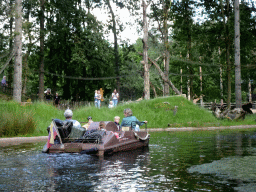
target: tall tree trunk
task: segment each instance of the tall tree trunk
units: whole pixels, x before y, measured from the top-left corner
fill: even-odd
[[[40,4],[41,8],[40,13],[40,64],[39,81],[39,100],[43,100],[44,98],[44,8],[45,10],[44,4],[45,0],[40,0]]]
[[[230,44],[231,44],[230,40],[228,27],[226,26],[229,21],[229,0],[226,0],[226,5],[227,9],[226,12],[228,13],[227,16],[225,16],[223,7],[223,3],[222,0],[220,0],[221,9],[222,13],[223,21],[224,32],[224,36],[226,48],[226,55],[227,73],[227,108],[230,108],[231,104],[231,71],[230,54]],[[227,22],[226,20],[227,17]]]
[[[32,47],[33,43],[32,45],[31,31],[30,28],[27,28],[27,33],[29,41],[26,54],[24,55],[23,64],[23,85],[22,94],[25,96],[27,90],[26,87],[27,89],[28,73],[28,58],[30,54]],[[30,12],[30,8],[28,8],[27,13],[24,17],[24,19],[26,19],[29,24]]]
[[[22,0],[16,0],[15,7],[15,14],[16,12],[15,21],[15,45],[17,49],[16,56],[15,56],[14,75],[14,84],[13,95],[13,99],[21,103],[22,80]]]
[[[7,70],[8,82],[8,86],[11,87],[11,85],[13,82],[13,59],[11,59],[9,63],[9,66]],[[10,33],[9,48],[11,54],[13,47],[13,21],[14,21],[13,14],[10,13]],[[13,5],[13,0],[10,0],[10,4],[9,4],[11,8]]]
[[[220,92],[221,100],[221,104],[223,104],[223,83],[222,72],[223,70],[222,69],[221,58],[220,60],[221,56],[221,50],[219,46],[219,57],[220,71]]]
[[[231,106],[231,68],[230,55],[230,51],[231,41],[229,35],[230,37],[229,31],[227,26],[226,29],[226,42],[227,48],[226,52],[227,66],[227,70],[228,82],[228,86],[227,101],[227,105],[229,109]],[[227,12],[229,13],[229,0],[227,0]],[[227,19],[227,23],[229,20],[229,14],[228,13]],[[224,24],[225,26],[227,25],[225,24]]]
[[[239,13],[240,15],[239,6],[239,0],[235,0],[234,3],[235,21],[235,85],[236,103],[236,108],[242,108],[242,103],[241,86],[241,73],[240,56],[240,22]]]
[[[164,74],[167,81],[169,80],[169,69],[170,55],[169,50],[168,33],[168,28],[167,24],[168,18],[168,13],[170,6],[170,2],[168,1],[163,3],[164,19],[163,24],[163,28],[164,44],[165,48],[164,63],[165,64],[164,69]],[[164,96],[168,96],[170,91],[169,90],[169,86],[167,82],[164,82]]]
[[[148,28],[147,17],[146,12],[147,6],[144,0],[142,0],[143,14],[143,29],[144,33],[143,40],[143,52],[144,70],[144,99],[149,100],[150,98],[150,90],[149,73],[148,56]]]
[[[192,96],[192,90],[193,78],[192,74],[193,75],[192,69],[191,69],[192,67],[187,66],[188,71],[190,75],[189,77],[188,75],[188,80],[187,84],[188,88],[187,87],[188,91],[188,100],[191,100]],[[190,62],[191,56],[191,40],[192,42],[191,37],[191,30],[192,29],[188,28],[188,35],[187,50],[187,60],[189,60]]]
[[[200,73],[200,103],[202,107],[203,105],[203,93],[202,95],[203,91],[203,81],[202,72],[202,68],[200,65],[199,69]]]
[[[226,53],[227,67],[227,80],[228,81],[227,84],[228,82],[227,90],[228,88],[227,93],[227,108],[230,108],[231,106],[231,70],[230,55],[230,44],[228,41]]]
[[[181,77],[180,84],[181,82],[180,92],[182,95],[183,90],[182,89],[182,85],[183,81],[182,76],[182,67],[180,70]]]
[[[113,11],[112,7],[109,0],[106,0],[106,2],[110,10],[111,15],[112,19],[112,31],[114,35],[114,51],[115,59],[116,73],[117,77],[116,80],[117,90],[119,94],[120,92],[120,80],[119,73],[120,75],[119,70],[119,55],[118,48],[117,37],[116,24],[115,15]]]
[[[251,80],[249,77],[248,90],[249,94],[248,92],[249,95],[248,96],[248,100],[251,104],[252,100],[252,91]]]

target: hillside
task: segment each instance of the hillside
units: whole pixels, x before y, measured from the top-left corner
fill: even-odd
[[[137,102],[130,102],[119,104],[118,107],[111,109],[104,107],[100,109],[93,107],[84,107],[73,110],[73,118],[81,122],[86,122],[88,116],[92,116],[93,121],[113,121],[115,116],[120,116],[121,120],[124,116],[122,111],[126,108],[131,108],[134,116],[135,116],[141,121],[148,120],[148,128],[156,128],[179,127],[193,127],[218,126],[223,125],[225,126],[249,124],[247,125],[255,124],[256,115],[248,115],[244,121],[233,122],[226,120],[218,120],[213,116],[211,112],[195,105],[190,101],[182,97],[176,96],[172,96],[170,97],[157,98],[148,101],[144,100]],[[36,126],[35,130],[32,134],[28,134],[28,136],[32,136],[47,135],[46,129],[53,118],[64,119],[64,110],[60,110],[51,105],[41,102],[36,102],[30,105],[24,106],[14,102],[0,100],[0,104],[3,106],[0,110],[1,119],[6,114],[14,114],[12,113],[21,114],[28,114],[34,121]],[[174,115],[174,107],[177,106],[177,110]],[[15,118],[23,118],[22,116]]]

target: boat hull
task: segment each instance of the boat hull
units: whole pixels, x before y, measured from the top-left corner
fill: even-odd
[[[123,134],[121,138],[117,138],[115,134],[111,131],[109,132],[104,137],[100,143],[86,143],[76,142],[59,144],[55,144],[51,146],[48,150],[43,152],[54,153],[73,153],[90,154],[100,156],[108,155],[114,153],[122,151],[127,151],[145,147],[147,147],[149,143],[150,135],[146,132],[140,132],[126,131],[122,133],[118,133],[119,135]]]

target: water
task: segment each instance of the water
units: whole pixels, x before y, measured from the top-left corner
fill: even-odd
[[[0,191],[112,191],[203,191],[256,191],[256,132],[252,131],[234,131],[230,132],[210,131],[197,131],[193,132],[171,132],[151,133],[150,144],[148,148],[127,152],[118,153],[108,157],[100,158],[88,155],[72,154],[48,154],[40,153],[45,143],[27,144],[23,144],[18,146],[2,147],[0,153]]]

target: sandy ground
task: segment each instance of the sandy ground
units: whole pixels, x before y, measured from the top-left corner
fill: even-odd
[[[24,143],[34,143],[42,141],[47,141],[48,136],[40,136],[38,137],[21,137],[5,138],[0,138],[0,147],[2,147],[10,145],[18,145]]]
[[[232,126],[208,127],[198,128],[192,127],[174,128],[152,128],[148,129],[149,132],[162,131],[195,131],[210,130],[214,130],[233,129],[245,129],[256,128],[256,122],[255,125],[246,125],[236,126]],[[46,142],[48,137],[49,136],[41,136],[37,137],[22,137],[4,138],[0,138],[0,147],[4,147],[10,145],[18,145],[24,143],[34,143],[44,141]]]

